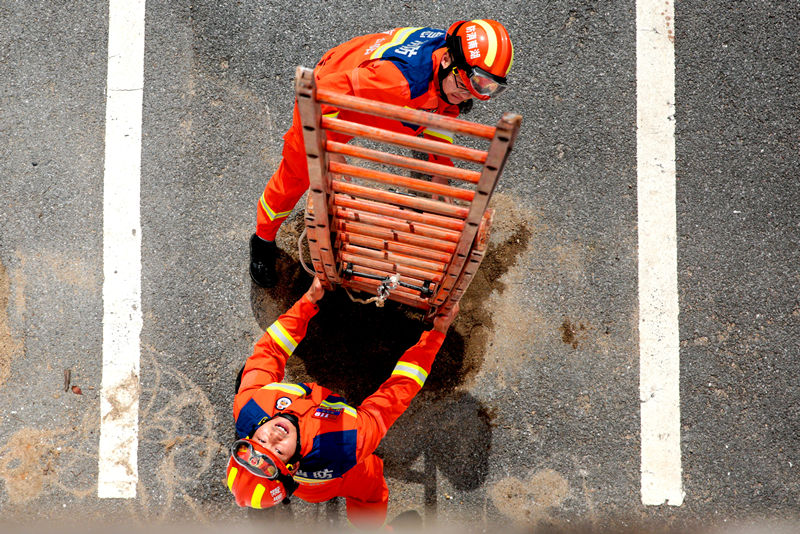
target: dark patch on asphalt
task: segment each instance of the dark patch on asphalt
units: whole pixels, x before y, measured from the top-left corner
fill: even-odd
[[[287,371],[295,380],[316,382],[345,396],[351,404],[356,405],[373,392],[386,380],[403,352],[417,342],[421,333],[431,327],[423,321],[423,314],[418,310],[388,300],[383,308],[352,302],[346,291],[339,288],[325,296],[320,303],[320,311],[310,323],[307,335],[288,362]],[[493,328],[491,312],[485,304],[493,291],[503,292],[506,286],[500,280],[526,248],[532,233],[522,223],[511,236],[502,243],[489,246],[485,258],[462,300],[461,312],[448,333],[425,386],[426,390],[444,395],[471,379],[482,367],[487,341]],[[263,289],[253,284],[251,290],[251,302],[256,319],[264,330],[304,294],[311,282],[311,277],[298,262],[296,248],[288,252],[280,250],[277,266],[281,283],[275,288]],[[287,234],[298,235],[302,230],[302,217],[284,225]],[[364,294],[354,293],[355,298],[365,298]],[[287,243],[297,243],[291,237]]]
[[[575,324],[569,319],[566,317],[559,328],[561,334],[561,338],[564,343],[572,346],[573,349],[577,349],[579,342],[578,336],[580,332],[586,330],[585,324],[581,323]]]
[[[385,458],[387,474],[397,479],[424,485],[426,509],[436,510],[437,473],[445,476],[454,487],[461,490],[473,490],[485,483],[490,451],[494,412],[461,388],[482,368],[487,344],[494,328],[491,311],[486,305],[493,291],[503,292],[506,288],[501,278],[527,248],[532,233],[524,223],[519,225],[506,240],[489,246],[484,260],[461,301],[461,312],[454,322],[440,350],[424,388],[381,443],[378,453]],[[315,382],[343,395],[351,405],[357,406],[386,380],[403,352],[417,342],[422,332],[431,328],[419,310],[390,301],[383,307],[352,302],[346,291],[339,287],[321,299],[319,312],[310,322],[307,334],[287,363],[287,374],[292,381]],[[256,320],[264,330],[304,294],[313,279],[299,264],[296,244],[303,227],[302,217],[294,216],[284,227],[278,241],[282,248],[277,263],[281,283],[268,291],[252,284],[251,302]]]

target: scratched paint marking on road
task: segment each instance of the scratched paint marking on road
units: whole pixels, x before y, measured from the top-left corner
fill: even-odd
[[[99,452],[98,498],[135,498],[138,480],[137,456],[138,434],[140,335],[142,328],[141,293],[141,254],[140,185],[145,0],[111,0],[109,6],[108,67],[106,98],[106,118],[104,196],[103,364]]]
[[[675,150],[674,9],[670,0],[637,0],[637,183],[639,258],[639,325],[641,436],[641,500],[644,505],[666,504],[680,506],[683,500],[680,435],[679,363],[679,312],[677,286],[676,189]]]

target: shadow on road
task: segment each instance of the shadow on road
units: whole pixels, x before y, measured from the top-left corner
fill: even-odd
[[[435,518],[437,507],[437,473],[445,476],[454,488],[472,491],[485,483],[493,428],[489,410],[470,394],[460,390],[482,366],[488,334],[493,328],[490,314],[483,304],[493,290],[504,291],[504,286],[498,280],[527,245],[531,233],[523,226],[505,242],[490,248],[482,267],[483,276],[476,276],[462,302],[462,312],[454,323],[437,357],[425,387],[383,440],[377,452],[384,458],[387,475],[406,482],[424,485],[425,514],[428,519]],[[287,364],[287,374],[293,381],[316,382],[344,396],[352,406],[357,406],[387,379],[402,353],[417,342],[421,333],[429,328],[418,311],[388,300],[383,308],[353,302],[342,288],[327,294],[320,303],[320,312],[311,322],[306,337]],[[252,284],[251,302],[256,320],[264,331],[282,313],[301,297],[310,284],[311,278],[294,257],[282,251],[278,263],[281,285],[268,291]]]

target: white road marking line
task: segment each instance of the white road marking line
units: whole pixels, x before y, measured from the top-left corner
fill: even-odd
[[[677,275],[675,133],[674,10],[671,0],[637,0],[637,132],[639,275],[639,340],[640,362],[641,450],[641,497],[643,505],[682,505],[683,499],[680,434],[679,363],[679,337]]]
[[[140,336],[142,328],[141,293],[141,255],[140,186],[145,0],[109,0],[108,66],[107,83],[104,194],[103,374],[102,378],[99,456],[98,498],[135,498],[138,479],[137,457],[138,432]]]

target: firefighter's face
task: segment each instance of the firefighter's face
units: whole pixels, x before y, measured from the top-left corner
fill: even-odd
[[[473,97],[470,91],[464,86],[463,81],[456,70],[454,70],[448,53],[445,53],[442,59],[441,68],[447,69],[451,72],[442,80],[442,89],[449,102],[453,104],[459,104]]]
[[[253,435],[253,439],[262,446],[273,452],[285,463],[293,456],[297,445],[297,432],[295,426],[289,421],[282,417],[273,417],[257,429]]]

